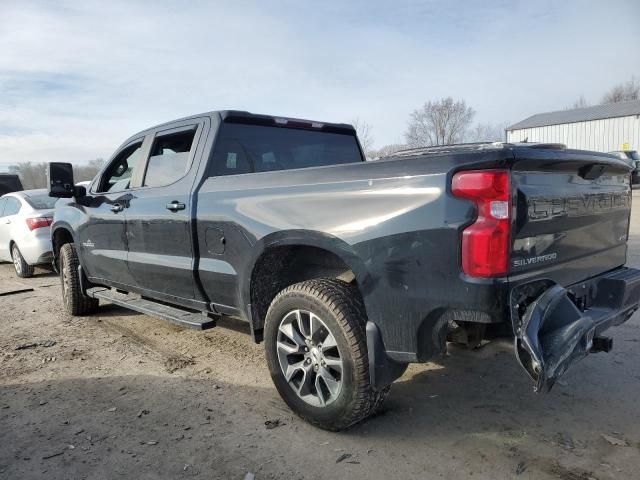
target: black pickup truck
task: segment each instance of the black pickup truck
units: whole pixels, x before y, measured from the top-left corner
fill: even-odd
[[[5,194],[23,190],[21,182],[18,175],[14,174],[10,174],[0,173],[0,196]]]
[[[49,195],[66,198],[57,202],[52,230],[56,266],[60,271],[65,309],[74,316],[95,312],[100,299],[196,328],[212,327],[220,314],[246,319],[255,342],[264,341],[268,366],[277,390],[295,413],[323,428],[339,431],[367,417],[382,403],[392,382],[413,362],[426,362],[445,351],[448,339],[474,346],[486,338],[513,337],[516,357],[533,380],[537,391],[547,391],[570,365],[590,352],[610,350],[613,341],[602,332],[629,319],[640,303],[640,271],[625,267],[631,204],[630,166],[611,155],[565,149],[563,145],[494,143],[408,150],[375,162],[366,162],[352,126],[221,110],[175,121],[137,133],[123,144],[87,188],[74,186],[71,164],[53,163],[49,170]]]

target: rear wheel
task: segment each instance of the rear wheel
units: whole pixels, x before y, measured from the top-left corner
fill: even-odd
[[[14,266],[17,276],[23,278],[27,278],[33,276],[34,272],[34,266],[27,264],[20,252],[17,244],[13,244],[11,250],[11,255]]]
[[[79,263],[74,243],[67,243],[60,248],[59,261],[63,301],[66,312],[71,315],[78,316],[86,315],[92,313],[98,309],[98,300],[85,295],[81,287],[80,280]]]
[[[365,333],[366,315],[359,293],[355,287],[344,282],[331,279],[318,279],[299,283],[289,287],[278,294],[268,310],[265,327],[265,344],[267,361],[273,381],[279,393],[292,410],[304,419],[320,428],[335,431],[344,429],[368,417],[381,405],[389,389],[375,391],[370,384],[368,359]]]

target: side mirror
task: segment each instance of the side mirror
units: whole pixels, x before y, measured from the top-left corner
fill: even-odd
[[[49,197],[62,198],[72,198],[75,194],[75,186],[73,176],[73,169],[71,163],[52,162],[48,164],[47,172],[48,192]]]

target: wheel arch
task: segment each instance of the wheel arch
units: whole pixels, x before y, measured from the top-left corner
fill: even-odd
[[[14,245],[17,246],[17,247],[20,252],[20,247],[18,243],[15,239],[11,237],[9,240],[8,249],[10,259],[12,254],[12,249]]]
[[[63,223],[55,226],[51,233],[53,256],[53,264],[56,269],[58,268],[59,254],[60,250],[64,244],[69,243],[75,243],[75,239],[72,232],[73,232],[72,228],[67,224]]]
[[[354,283],[364,300],[370,280],[365,264],[349,244],[338,238],[320,232],[296,230],[298,231],[278,232],[264,238],[254,247],[252,258],[246,271],[243,276],[241,296],[241,303],[250,321],[254,340],[261,341],[261,334],[267,310],[273,299],[281,290],[295,283],[316,278],[340,278],[350,283]]]

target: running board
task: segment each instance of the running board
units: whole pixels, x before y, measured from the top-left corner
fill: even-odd
[[[182,326],[200,330],[208,329],[215,327],[215,320],[201,313],[195,313],[142,298],[136,295],[117,292],[116,290],[103,287],[94,287],[86,291],[87,296],[98,299],[102,299],[114,304],[145,314],[150,316],[168,320]]]

